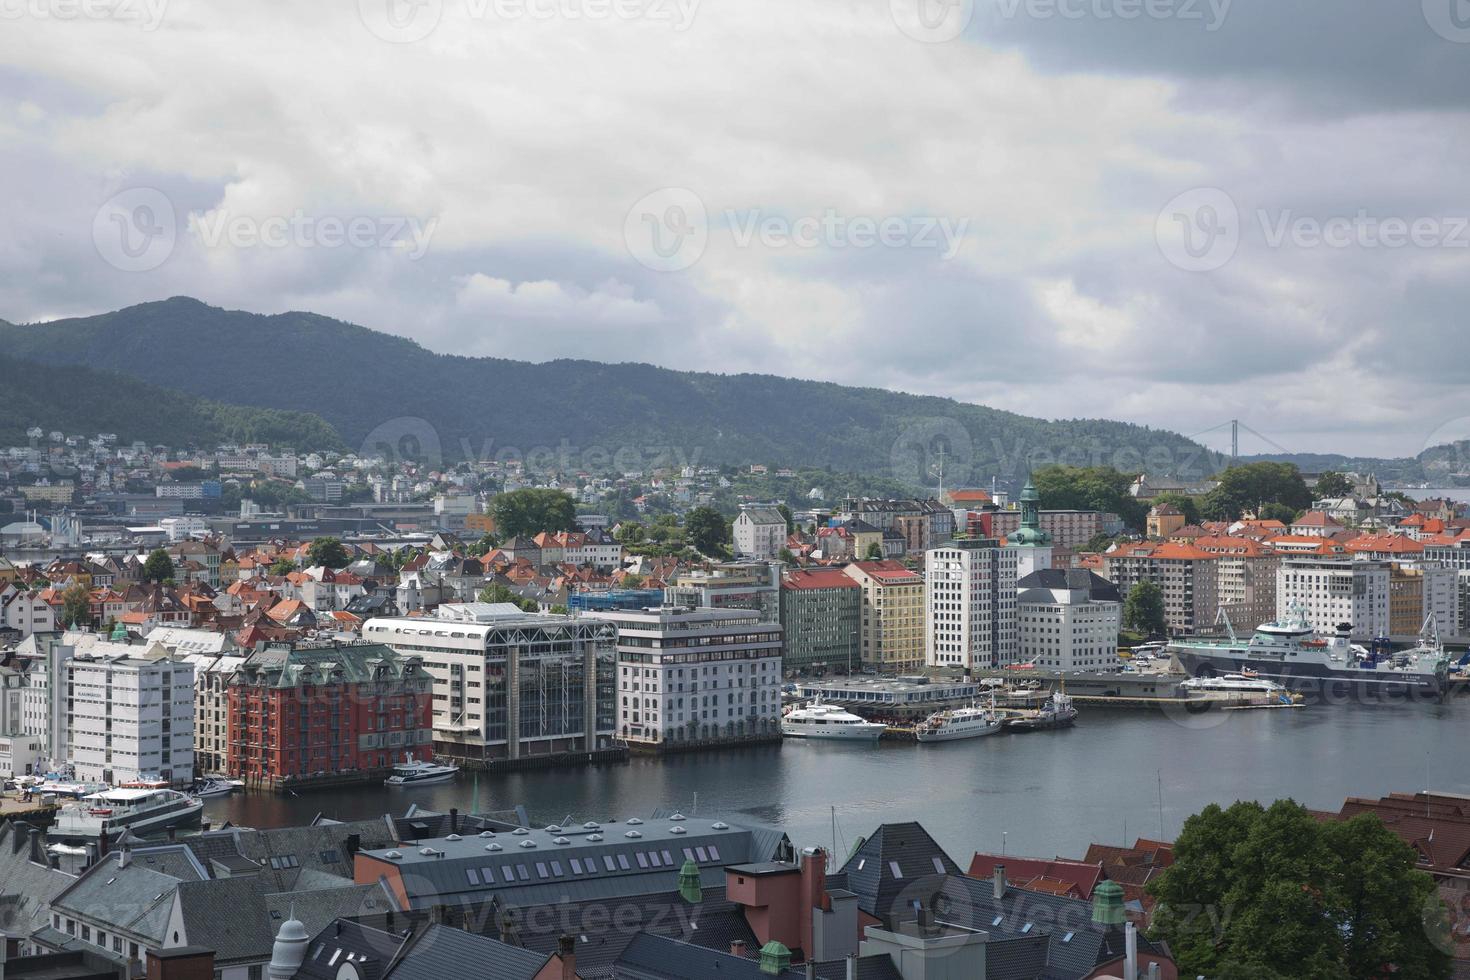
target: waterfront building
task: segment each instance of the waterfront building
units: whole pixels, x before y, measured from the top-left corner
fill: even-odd
[[[1188,634],[1209,629],[1219,614],[1217,556],[1191,545],[1171,543],[1140,542],[1120,546],[1104,555],[1104,576],[1113,582],[1125,599],[1133,587],[1144,580],[1159,586],[1163,596],[1166,625],[1170,635]]]
[[[744,504],[733,523],[732,532],[735,555],[764,562],[777,558],[785,543],[787,532],[786,520],[775,504]]]
[[[1431,616],[1436,630],[1443,636],[1458,632],[1459,610],[1459,572],[1432,562],[1390,562],[1390,636],[1405,637],[1417,635]]]
[[[271,782],[322,774],[381,769],[430,752],[430,680],[418,657],[402,656],[381,643],[305,645],[269,644],[249,655],[228,680],[229,732],[227,771],[232,775]]]
[[[1340,623],[1350,623],[1354,639],[1365,640],[1387,634],[1390,627],[1390,562],[1343,558],[1293,557],[1284,559],[1277,573],[1277,617],[1286,617],[1299,609],[1318,630],[1330,632]]]
[[[451,611],[440,606],[439,617],[374,618],[363,624],[363,639],[387,644],[400,654],[420,657],[433,682],[433,750],[436,755],[476,761],[517,760],[526,757],[591,751],[610,746],[615,732],[615,627],[594,618],[526,613],[508,604],[471,604],[480,608],[476,617],[450,620]]]
[[[617,627],[617,735],[632,746],[658,747],[696,741],[742,740],[776,734],[780,715],[782,632],[778,624],[763,623],[753,610],[665,607],[637,611],[623,610],[588,615]]]
[[[1082,670],[1109,670],[1118,667],[1117,642],[1121,621],[1121,598],[1115,584],[1085,569],[1045,569],[1028,574],[1017,582],[1017,613],[1019,625],[1021,659],[1038,667],[1068,672]]]
[[[194,666],[172,656],[160,643],[145,648],[124,643],[95,643],[86,651],[76,650],[64,661],[65,693],[64,713],[66,757],[80,781],[115,783],[150,779],[188,786],[195,777],[194,744]]]
[[[783,575],[781,589],[781,624],[784,635],[783,669],[787,671],[807,672],[812,670],[845,671],[860,669],[862,662],[859,640],[863,589],[853,578],[836,568],[791,570]]]
[[[912,673],[922,669],[925,661],[925,609],[924,580],[919,574],[894,560],[854,562],[842,570],[861,587],[859,651],[863,669],[886,675]]]
[[[1001,667],[1019,661],[1020,648],[1016,614],[1016,586],[1018,579],[1018,549],[1000,545],[995,539],[962,539],[926,552],[925,581],[925,650],[928,665],[968,669]]]
[[[780,575],[783,565],[778,561],[751,561],[716,564],[708,568],[691,569],[678,575],[664,590],[664,603],[673,606],[755,610],[763,622],[776,623],[780,621]]]

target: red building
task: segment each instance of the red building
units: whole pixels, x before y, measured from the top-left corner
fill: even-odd
[[[228,692],[229,716],[227,767],[230,774],[271,783],[284,779],[357,771],[366,776],[409,758],[431,756],[431,679],[418,657],[405,657],[381,644],[266,645],[250,656],[231,679]]]

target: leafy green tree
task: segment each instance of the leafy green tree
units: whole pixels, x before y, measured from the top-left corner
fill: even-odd
[[[470,554],[477,557],[485,555],[499,546],[499,541],[496,535],[491,532],[485,532],[477,541],[470,545],[469,550]]]
[[[797,561],[796,557],[792,551],[788,548],[783,547],[778,553],[778,559],[783,562],[789,565],[795,565]]]
[[[521,597],[504,584],[496,582],[486,586],[478,594],[478,601],[488,603],[511,603],[528,612],[539,612],[539,605],[535,600]]]
[[[1137,583],[1130,590],[1125,600],[1123,611],[1123,625],[1127,628],[1139,631],[1148,635],[1165,632],[1166,622],[1163,594],[1159,586],[1153,582],[1145,580]]]
[[[1345,822],[1320,822],[1295,801],[1279,800],[1266,809],[1256,802],[1238,802],[1225,809],[1213,804],[1187,820],[1174,848],[1174,864],[1148,887],[1158,901],[1151,936],[1169,943],[1182,974],[1219,978],[1291,977],[1312,980],[1353,980],[1397,976],[1436,980],[1449,976],[1450,960],[1425,934],[1424,909],[1436,907],[1433,879],[1415,867],[1415,852],[1369,813]]]
[[[92,621],[90,606],[90,593],[86,586],[77,581],[62,592],[62,625],[69,626],[74,624],[83,625],[90,625]]]
[[[1319,476],[1313,491],[1317,498],[1337,498],[1349,496],[1353,491],[1353,484],[1347,477],[1340,473],[1333,471],[1326,471]]]
[[[782,516],[786,525],[786,532],[788,535],[792,532],[794,525],[793,513],[790,507],[783,503],[777,503],[777,510]]]
[[[1081,509],[1117,513],[1128,527],[1142,529],[1147,508],[1128,492],[1134,476],[1105,466],[1083,467],[1052,465],[1039,468],[1033,472],[1032,477],[1038,492],[1041,507],[1045,509]]]
[[[1264,520],[1277,520],[1288,526],[1295,522],[1302,511],[1286,504],[1272,502],[1268,502],[1258,509],[1257,518]]]
[[[731,527],[729,522],[717,511],[709,507],[697,507],[690,510],[685,519],[685,530],[687,539],[692,546],[705,555],[718,556],[728,553],[726,545],[731,541]]]
[[[496,495],[492,504],[497,530],[504,538],[548,532],[570,531],[575,527],[576,515],[574,498],[559,489],[539,488],[526,488]]]
[[[172,560],[164,549],[160,548],[151,552],[145,561],[142,572],[143,581],[159,583],[174,579],[175,569]]]
[[[882,546],[876,542],[869,544],[864,557],[865,560],[882,560],[884,556]]]
[[[1256,510],[1268,503],[1278,503],[1301,510],[1310,506],[1312,497],[1297,467],[1293,464],[1274,462],[1259,462],[1230,467],[1217,476],[1219,485],[1206,496],[1202,510],[1205,517],[1215,520],[1237,520],[1245,510]]]
[[[296,570],[296,565],[289,559],[283,557],[275,560],[269,568],[269,574],[276,576],[284,576]]]
[[[1184,517],[1187,524],[1197,525],[1201,518],[1199,506],[1196,498],[1190,495],[1170,492],[1160,494],[1153,499],[1154,507],[1163,504],[1170,504],[1176,507]]]
[[[308,547],[308,565],[312,567],[323,566],[333,569],[343,568],[350,562],[351,558],[346,548],[339,539],[332,537],[318,537],[313,540]]]
[[[625,521],[620,524],[613,537],[620,543],[626,545],[636,544],[645,540],[645,529],[642,523],[635,521]]]

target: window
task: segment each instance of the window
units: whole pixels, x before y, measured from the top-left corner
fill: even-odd
[[[709,860],[708,854],[706,848],[696,846],[695,851],[698,862],[705,862]]]
[[[468,882],[472,885],[480,885],[480,878],[478,869],[474,868],[466,869],[466,875]]]
[[[528,881],[530,876],[527,866],[523,864],[518,864],[516,867],[520,881]]]
[[[647,854],[643,852],[636,852],[635,857],[640,868],[646,869],[649,868],[649,862]]]
[[[935,856],[931,859],[936,872],[941,875],[946,874],[946,870],[940,857]]]
[[[662,859],[665,866],[673,866],[673,859],[669,850],[662,850]],[[712,846],[710,849],[711,853],[715,852]]]
[[[541,862],[537,862],[535,866],[538,877],[542,879],[547,879],[549,876],[547,865]]]
[[[618,866],[623,870],[631,870],[631,868],[626,854],[618,854],[617,857]]]
[[[721,857],[716,846],[710,844],[707,849],[711,860],[716,861],[720,861]]]
[[[580,875],[582,872],[581,864],[578,858],[570,858],[570,864],[571,870],[574,875]]]
[[[614,862],[614,858],[610,855],[605,855],[603,859],[607,871],[615,871],[617,868]]]
[[[901,870],[897,861],[891,860],[889,863],[890,870],[892,875],[895,879],[902,879],[903,875]]]
[[[505,884],[511,884],[515,882],[515,873],[512,867],[508,865],[502,866],[502,873]]]

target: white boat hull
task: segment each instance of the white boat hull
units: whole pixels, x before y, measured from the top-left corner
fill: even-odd
[[[884,726],[876,724],[850,724],[826,726],[818,724],[782,725],[783,736],[820,740],[857,741],[875,741],[881,736]]]
[[[124,828],[135,834],[142,835],[162,831],[172,827],[188,825],[200,819],[204,804],[196,799],[186,804],[153,813],[145,813],[136,817],[120,816],[88,816],[77,818],[62,814],[48,832],[48,837],[61,840],[78,839],[94,839],[100,837],[105,822],[108,833],[115,838]]]
[[[1001,731],[1005,725],[998,720],[990,723],[966,723],[958,725],[950,725],[926,731],[921,731],[916,735],[918,742],[931,743],[961,740],[995,734]]]
[[[394,776],[388,777],[385,781],[385,785],[395,787],[408,787],[443,783],[451,781],[457,776],[457,771],[428,776],[407,778],[407,779]]]

